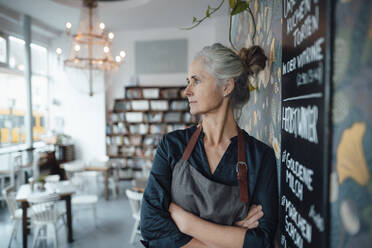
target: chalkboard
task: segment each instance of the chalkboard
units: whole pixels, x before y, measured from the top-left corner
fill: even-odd
[[[174,40],[162,40],[140,41],[136,41],[135,43],[136,75],[147,74],[153,74],[176,73],[187,73],[188,43],[187,39],[176,39]]]
[[[331,14],[331,1],[311,0],[296,1],[292,0],[283,0],[282,45],[282,91],[281,156],[281,185],[280,208],[280,241],[281,247],[328,247],[328,208],[329,144],[330,74],[331,30],[330,26]]]

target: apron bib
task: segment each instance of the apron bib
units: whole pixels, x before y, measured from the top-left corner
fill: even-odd
[[[191,138],[189,143],[186,148],[182,157],[176,164],[172,172],[171,195],[172,201],[187,211],[192,213],[206,220],[219,224],[228,225],[232,225],[237,221],[244,219],[247,215],[249,210],[248,197],[247,166],[245,162],[245,153],[243,133],[239,128],[238,137],[238,163],[236,168],[239,186],[231,186],[212,181],[206,177],[191,165],[188,160],[199,136],[202,128],[200,125]]]

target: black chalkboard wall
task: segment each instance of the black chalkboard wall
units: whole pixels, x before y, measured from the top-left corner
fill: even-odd
[[[281,159],[280,234],[280,243],[282,247],[328,247],[328,230],[326,221],[328,220],[328,161],[329,141],[330,71],[330,60],[329,47],[331,43],[330,36],[331,32],[329,23],[331,16],[329,11],[331,10],[330,1],[311,0],[297,1],[283,0],[282,44],[282,102],[281,145]]]

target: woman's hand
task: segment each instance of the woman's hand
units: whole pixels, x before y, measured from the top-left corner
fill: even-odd
[[[264,214],[262,210],[262,206],[260,205],[252,205],[249,210],[247,217],[240,221],[236,222],[235,223],[236,226],[243,227],[249,229],[253,229],[258,227],[259,223],[259,219],[261,219],[262,218]]]
[[[172,202],[169,207],[169,211],[173,220],[177,226],[180,231],[184,233],[188,226],[188,221],[192,215],[192,214],[184,210],[183,208]]]

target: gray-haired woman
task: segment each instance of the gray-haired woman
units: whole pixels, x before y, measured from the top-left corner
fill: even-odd
[[[266,57],[262,49],[257,46],[241,49],[238,54],[218,43],[206,47],[199,52],[190,66],[187,81],[186,95],[189,101],[191,114],[202,114],[202,122],[184,130],[179,130],[166,134],[158,147],[154,162],[144,195],[141,212],[141,231],[144,239],[143,244],[148,247],[272,247],[278,219],[278,194],[276,164],[273,150],[263,143],[250,136],[239,128],[234,117],[234,110],[240,108],[249,100],[249,79],[265,67]]]

